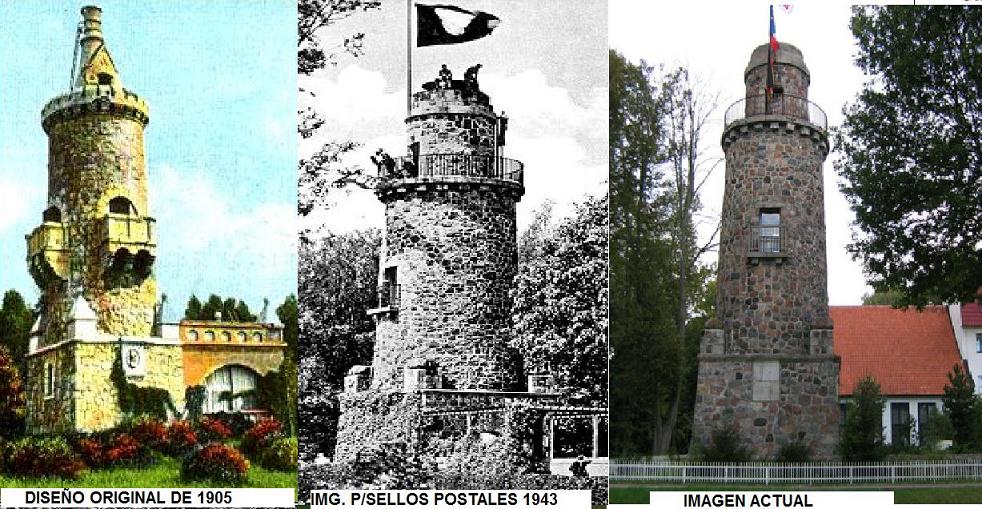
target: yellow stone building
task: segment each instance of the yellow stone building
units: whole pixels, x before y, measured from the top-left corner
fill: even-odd
[[[43,310],[30,338],[26,379],[28,432],[35,433],[93,431],[114,426],[129,414],[148,411],[174,417],[186,414],[185,396],[188,387],[205,386],[204,412],[251,410],[256,400],[239,395],[253,393],[259,376],[277,369],[285,354],[281,328],[272,324],[213,322],[160,323],[154,266],[157,248],[155,221],[150,214],[143,134],[150,118],[147,101],[122,86],[121,78],[103,38],[99,7],[82,7],[83,22],[79,33],[77,71],[72,90],[49,101],[42,111],[42,125],[49,139],[48,196],[41,224],[27,236],[28,268],[43,294]]]

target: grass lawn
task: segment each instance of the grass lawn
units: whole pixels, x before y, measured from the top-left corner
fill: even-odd
[[[609,494],[609,503],[620,504],[648,504],[650,491],[783,491],[794,490],[799,491],[816,490],[860,490],[867,491],[876,490],[893,491],[895,504],[950,503],[982,503],[982,487],[976,484],[968,485],[961,485],[954,483],[925,487],[915,487],[891,488],[887,485],[873,486],[850,486],[846,485],[834,486],[825,485],[819,486],[774,486],[692,485],[677,485],[655,484],[643,486],[638,483],[625,484],[611,483]]]
[[[0,488],[33,488],[37,487],[54,488],[66,487],[81,488],[125,488],[129,487],[148,488],[192,487],[207,488],[216,487],[207,483],[182,481],[180,477],[181,462],[172,457],[160,456],[156,464],[146,468],[117,468],[102,470],[88,470],[75,480],[65,480],[57,478],[15,478],[0,476]],[[251,461],[248,476],[248,483],[242,487],[257,488],[297,488],[297,472],[283,472],[267,470]]]

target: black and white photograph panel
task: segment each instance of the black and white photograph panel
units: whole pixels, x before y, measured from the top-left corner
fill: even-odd
[[[607,465],[607,123],[606,2],[461,1],[453,3],[382,1],[300,1],[299,39],[300,219],[300,448],[303,489],[355,488],[520,489],[590,489],[605,500]]]

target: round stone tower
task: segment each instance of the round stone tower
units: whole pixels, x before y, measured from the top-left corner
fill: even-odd
[[[511,299],[509,295],[517,271],[516,204],[524,193],[522,166],[520,162],[500,157],[507,119],[495,113],[488,97],[478,89],[475,73],[464,81],[444,79],[429,83],[413,95],[408,119],[409,155],[394,161],[385,156],[378,160],[380,179],[376,192],[386,209],[386,230],[380,265],[379,308],[371,311],[377,318],[372,387],[382,390],[424,387],[455,389],[507,390],[515,388],[519,366],[508,346]]]
[[[77,72],[72,89],[67,93],[54,98],[42,110],[42,125],[49,138],[48,197],[42,225],[28,237],[29,264],[36,281],[43,290],[46,307],[46,330],[39,346],[64,338],[65,325],[78,297],[82,296],[96,316],[98,331],[120,336],[149,336],[151,331],[156,300],[156,285],[152,270],[155,253],[154,219],[150,216],[144,150],[143,133],[149,119],[147,104],[135,94],[123,88],[118,72],[103,39],[101,27],[101,9],[89,6],[82,9],[83,23],[79,34]]]
[[[824,112],[806,98],[811,77],[798,48],[783,42],[774,56],[772,90],[768,91],[769,45],[755,48],[745,72],[746,97],[728,108],[721,142],[726,158],[726,168],[718,271],[717,318],[709,322],[701,347],[693,443],[707,445],[713,429],[734,427],[759,458],[773,457],[782,445],[799,442],[809,446],[816,457],[833,456],[838,432],[838,359],[832,352],[832,328],[828,313],[827,276],[822,167],[829,150]]]

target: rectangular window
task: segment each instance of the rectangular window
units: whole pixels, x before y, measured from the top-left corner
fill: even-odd
[[[399,301],[399,288],[397,276],[397,267],[393,266],[384,268],[382,286],[379,293],[379,303],[380,307],[398,307]]]
[[[759,251],[765,253],[779,253],[782,251],[781,246],[781,217],[779,208],[761,208],[760,213],[759,222],[760,226],[759,233]]]
[[[44,395],[45,399],[54,397],[55,376],[54,365],[51,363],[46,363],[45,366],[44,391]]]
[[[982,353],[982,333],[976,333],[976,341],[977,353]]]
[[[911,419],[909,407],[909,403],[905,402],[891,403],[891,431],[892,443],[896,445],[910,445],[911,425]]]
[[[919,442],[923,443],[924,432],[926,431],[928,423],[930,422],[937,413],[937,406],[932,402],[920,402],[918,405],[918,432]]]

